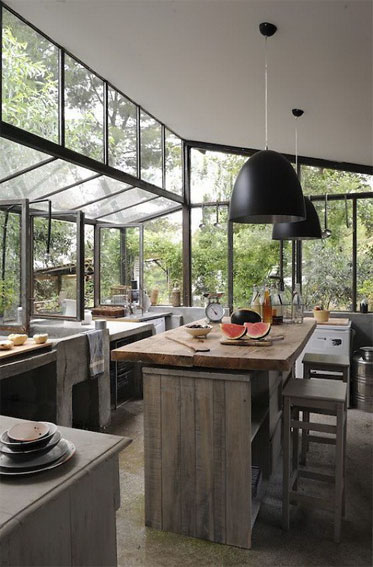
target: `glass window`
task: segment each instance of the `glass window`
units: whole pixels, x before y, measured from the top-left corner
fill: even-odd
[[[160,187],[162,187],[162,143],[161,124],[147,114],[143,111],[141,111],[141,166],[141,177],[142,179]]]
[[[21,215],[11,211],[10,207],[0,209],[0,325],[14,325],[20,323],[18,313],[18,309],[21,304],[20,290],[21,272],[21,266],[20,262],[21,250],[20,234],[21,226]]]
[[[346,227],[345,204],[343,199],[338,201],[329,201],[327,206],[328,216],[328,226],[331,231],[331,236],[327,239],[302,242],[302,271],[303,297],[306,308],[311,309],[317,305],[331,310],[352,311],[352,226]],[[313,202],[321,220],[324,215],[324,204],[320,202]]]
[[[301,165],[301,181],[304,195],[318,195],[342,193],[350,193],[371,190],[367,175],[318,167]]]
[[[204,306],[205,302],[203,295],[206,292],[223,292],[224,296],[221,301],[226,306],[228,302],[228,253],[227,230],[227,207],[221,207],[219,214],[219,225],[215,227],[216,219],[216,207],[204,207],[203,212],[201,208],[193,208],[191,217],[192,235],[192,292],[193,306]]]
[[[245,156],[195,149],[191,149],[191,201],[194,203],[201,203],[206,201],[229,200],[232,192],[235,180],[241,168],[248,158]]]
[[[125,224],[136,222],[141,222],[142,219],[146,219],[148,216],[157,215],[163,212],[166,214],[168,210],[177,207],[178,203],[164,198],[154,196],[154,198],[144,203],[132,207],[122,212],[114,213],[104,218],[105,222],[109,222]]]
[[[106,199],[101,200],[97,202],[82,208],[82,211],[90,218],[100,218],[119,209],[124,213],[124,210],[155,197],[154,195],[148,192],[138,188],[133,188]],[[123,189],[126,188],[124,184]]]
[[[103,81],[74,59],[66,55],[65,58],[65,141],[68,148],[100,161],[103,161]]]
[[[92,171],[61,160],[55,160],[17,177],[6,182],[1,185],[2,198],[27,198],[32,200],[48,194],[58,189],[83,180],[88,177],[93,175]],[[71,208],[71,202],[67,204],[67,208]]]
[[[84,276],[84,304],[86,308],[90,308],[94,307],[94,226],[86,223],[84,227],[85,249]]]
[[[137,176],[137,110],[136,105],[123,96],[114,89],[108,87],[108,121],[109,143],[109,164],[134,176]]]
[[[269,276],[272,272],[277,272],[277,268],[279,264],[279,243],[272,240],[272,225],[257,225],[233,223],[233,277],[234,287],[233,294],[235,307],[246,307],[250,305],[254,285],[261,286],[270,281]],[[290,287],[291,285],[291,267],[290,269]],[[291,260],[291,244],[290,246],[290,262]]]
[[[159,304],[169,305],[171,300],[170,295],[175,283],[182,289],[182,212],[178,212],[150,221],[144,224],[144,287],[150,298],[154,290],[158,290],[157,295]]]
[[[76,277],[77,245],[77,227],[75,222],[52,219],[50,247],[49,254],[47,253],[48,231],[48,218],[35,218],[34,219],[33,258],[33,281],[34,315],[62,315],[66,317],[77,317],[77,287]]]
[[[100,303],[110,303],[112,296],[117,294],[115,288],[122,284],[121,267],[121,234],[119,229],[113,228],[100,228]]]
[[[3,8],[2,61],[2,83],[3,87],[2,96],[2,104],[3,120],[18,127],[58,143],[58,48],[7,10]]]
[[[182,140],[165,128],[165,143],[166,177],[166,189],[181,195],[182,191]]]
[[[368,311],[373,312],[373,193],[372,198],[358,200],[357,207],[357,310],[359,310],[361,301],[366,298],[368,305]],[[350,201],[349,206],[349,210],[351,210],[352,205]]]
[[[42,162],[45,160],[50,159],[49,155],[37,151],[22,145],[0,137],[0,181],[5,178],[18,172]]]

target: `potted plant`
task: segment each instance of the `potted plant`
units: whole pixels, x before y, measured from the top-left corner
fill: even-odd
[[[324,309],[324,307],[322,303],[321,306],[318,305],[314,307],[313,312],[314,317],[318,323],[324,323],[328,322],[330,314],[330,312],[328,309]],[[330,301],[327,302],[327,307],[329,307],[329,305]]]

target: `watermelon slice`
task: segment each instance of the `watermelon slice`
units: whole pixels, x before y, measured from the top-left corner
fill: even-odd
[[[246,328],[244,325],[240,325],[229,323],[221,323],[220,326],[223,335],[230,339],[239,339],[245,335],[246,333]]]
[[[271,324],[269,323],[258,322],[256,323],[247,323],[247,322],[243,324],[246,328],[248,337],[254,339],[261,339],[265,337],[269,334],[271,328]]]

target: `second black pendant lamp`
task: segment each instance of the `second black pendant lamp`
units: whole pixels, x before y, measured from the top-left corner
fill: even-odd
[[[267,133],[268,129],[267,86],[267,55],[265,61],[265,150],[259,151],[247,160],[240,171],[234,185],[230,203],[229,220],[234,222],[255,224],[285,222],[294,222],[303,220],[306,216],[304,200],[301,185],[291,163],[281,154],[268,149],[268,138]],[[266,22],[259,25],[260,32],[266,39],[276,33],[277,27],[270,23]]]
[[[298,222],[285,222],[273,224],[272,239],[277,240],[302,240],[321,239],[322,236],[319,218],[316,210],[309,197],[304,198],[306,212],[306,216],[305,220]],[[298,144],[297,127],[295,130],[295,147],[296,169],[298,172]],[[300,109],[292,109],[292,113],[296,120],[303,115],[304,111]]]

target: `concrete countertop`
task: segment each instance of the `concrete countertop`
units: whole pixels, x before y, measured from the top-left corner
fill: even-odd
[[[156,319],[164,317],[168,317],[172,315],[171,311],[164,311],[159,312],[148,312],[141,314],[135,314],[124,316],[126,317],[111,318],[103,316],[96,316],[95,319],[104,319],[111,322],[136,322],[136,323],[140,322],[149,321],[153,319]]]

